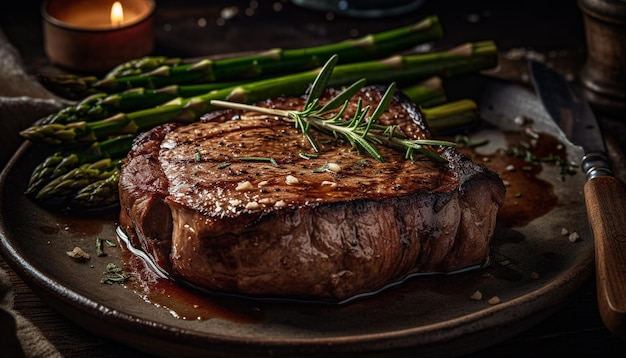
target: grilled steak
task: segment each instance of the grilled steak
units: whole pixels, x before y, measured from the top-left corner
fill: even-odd
[[[293,124],[257,113],[226,110],[208,114],[199,122],[187,125],[170,123],[144,133],[137,138],[122,169],[120,181],[120,224],[129,236],[133,245],[146,251],[158,265],[172,275],[209,290],[247,295],[342,300],[361,293],[375,291],[412,273],[448,272],[484,263],[488,256],[498,209],[504,199],[505,188],[499,176],[462,155],[452,147],[432,148],[449,161],[442,164],[426,158],[406,160],[403,152],[380,147],[385,163],[357,151],[339,139],[314,132],[321,149],[315,156],[300,155],[313,152],[311,145]],[[419,139],[431,137],[420,110],[398,93],[378,123],[396,126],[409,137]],[[385,88],[369,85],[353,98],[346,115],[354,113],[358,96],[367,105],[377,106]],[[304,98],[274,98],[258,105],[281,108],[302,108]],[[273,158],[271,163],[257,158]]]

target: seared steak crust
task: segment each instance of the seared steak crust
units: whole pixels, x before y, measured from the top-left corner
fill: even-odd
[[[139,136],[122,169],[120,181],[121,225],[134,245],[150,254],[156,263],[172,275],[211,290],[259,296],[342,299],[361,293],[375,291],[412,273],[447,272],[484,263],[488,256],[498,208],[503,202],[505,189],[499,177],[451,148],[434,148],[449,161],[445,165],[422,157],[414,162],[404,159],[404,153],[381,147],[384,163],[358,152],[337,138],[313,132],[323,148],[316,154],[300,131],[291,124],[265,115],[227,110],[212,113],[191,125],[166,124]],[[387,112],[378,121],[385,125],[395,124],[409,137],[422,139],[431,137],[419,108],[397,94]],[[369,86],[358,93],[364,105],[377,106],[384,88]],[[259,104],[281,108],[301,108],[303,98],[277,98]]]

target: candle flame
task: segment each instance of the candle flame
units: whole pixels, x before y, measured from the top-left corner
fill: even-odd
[[[117,1],[112,5],[110,18],[111,20],[111,24],[115,26],[120,26],[124,20],[124,13],[123,8],[120,2],[118,1]]]

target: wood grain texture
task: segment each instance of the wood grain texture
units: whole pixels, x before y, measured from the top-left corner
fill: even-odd
[[[604,323],[610,331],[619,336],[626,337],[626,211],[626,185],[615,177],[603,176],[589,180],[585,185],[584,191],[589,219],[594,237],[595,247],[597,289],[599,310]]]

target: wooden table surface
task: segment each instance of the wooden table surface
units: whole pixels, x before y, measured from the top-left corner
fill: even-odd
[[[581,14],[574,1],[545,1],[529,0],[521,2],[495,1],[426,1],[425,5],[415,12],[395,17],[372,19],[346,18],[300,8],[284,0],[260,1],[253,14],[246,14],[245,9],[255,5],[254,1],[207,2],[186,0],[158,1],[155,16],[156,54],[190,57],[275,47],[300,47],[304,44],[320,44],[386,29],[433,14],[441,17],[446,37],[437,43],[443,47],[468,41],[494,39],[502,53],[539,53],[558,59],[575,75],[583,62],[585,54],[585,41]],[[626,343],[608,332],[603,325],[596,306],[595,284],[592,280],[585,284],[551,316],[539,324],[511,339],[471,355],[472,357],[521,356],[526,357],[555,353],[564,356],[622,357],[626,349]],[[9,272],[15,287],[15,310],[35,324],[65,357],[89,356],[96,357],[138,357],[144,354],[96,336],[76,325],[46,304],[0,259],[0,266]],[[12,12],[4,11],[0,17],[0,26],[10,40],[21,53],[28,73],[60,71],[48,63],[43,51],[39,6],[40,1],[22,0]],[[626,122],[606,117],[602,122],[618,139],[626,126]],[[220,12],[227,7],[240,10],[235,17],[219,23]]]

